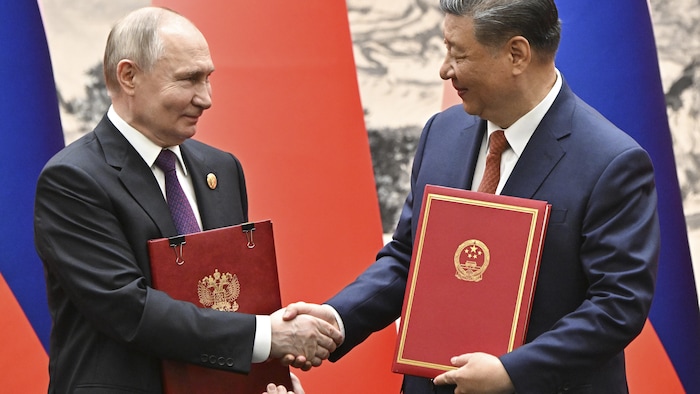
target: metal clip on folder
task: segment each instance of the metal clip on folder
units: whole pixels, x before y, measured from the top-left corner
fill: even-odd
[[[247,246],[250,250],[251,249],[255,247],[255,245],[253,237],[253,231],[255,231],[255,224],[253,223],[247,223],[242,225],[242,232],[246,234],[247,240]]]
[[[185,263],[183,252],[183,247],[186,243],[184,234],[168,238],[170,246],[174,249],[176,259],[175,261],[177,265],[181,265]]]

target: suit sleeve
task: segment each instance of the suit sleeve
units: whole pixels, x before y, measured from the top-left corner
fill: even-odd
[[[418,185],[417,180],[421,165],[426,144],[435,116],[426,123],[419,141],[413,163],[411,179],[411,188],[403,206],[399,220],[391,241],[378,252],[376,261],[365,270],[360,276],[327,302],[337,310],[343,320],[346,336],[344,343],[331,354],[330,360],[334,362],[362,342],[374,332],[380,330],[393,323],[400,317],[411,258],[415,225],[413,218],[416,203],[420,205],[422,201],[423,185]]]
[[[518,393],[533,393],[554,392],[556,388],[572,383],[567,381],[582,371],[594,371],[623,350],[641,331],[648,315],[653,295],[659,249],[659,227],[656,208],[657,201],[652,164],[646,152],[637,147],[626,150],[611,160],[594,186],[582,222],[580,262],[559,261],[560,264],[579,264],[588,283],[588,289],[584,300],[578,308],[560,319],[550,329],[530,342],[501,357],[502,362],[509,374]]]

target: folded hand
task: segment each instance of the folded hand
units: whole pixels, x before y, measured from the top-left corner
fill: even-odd
[[[290,320],[295,318],[300,315],[310,315],[323,320],[333,325],[334,328],[339,330],[339,326],[333,308],[328,305],[322,305],[302,302],[299,302],[288,305],[285,309],[283,317],[286,320]],[[311,369],[311,362],[302,356],[287,354],[282,359],[283,364],[306,370]],[[335,344],[340,345],[343,341],[345,337],[341,337],[340,341]]]
[[[286,310],[280,309],[271,315],[272,337],[271,357],[279,359],[289,355],[304,361],[300,368],[307,370],[314,366],[319,366],[342,341],[342,336],[339,330],[326,321],[310,315],[299,315],[292,318],[282,318]]]
[[[292,382],[293,390],[288,391],[288,389],[282,385],[277,386],[273,383],[268,384],[267,391],[261,394],[305,394],[305,392],[301,385],[301,383],[297,376],[290,374]]]

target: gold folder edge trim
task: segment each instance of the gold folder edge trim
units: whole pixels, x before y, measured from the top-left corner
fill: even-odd
[[[519,288],[515,311],[513,317],[507,353],[513,350],[524,290],[525,281],[527,277],[534,235],[537,229],[539,209],[513,205],[431,193],[428,193],[426,200],[426,207],[422,218],[422,222],[414,269],[410,285],[405,319],[402,325],[396,363],[446,371],[457,368],[453,366],[438,364],[404,358],[403,355],[417,278],[421,260],[427,220],[433,200],[437,200],[488,207],[525,213],[532,215],[530,228]],[[539,246],[544,242],[545,232],[540,233]],[[550,210],[549,206],[545,205],[545,210]],[[536,285],[533,280],[532,286]]]

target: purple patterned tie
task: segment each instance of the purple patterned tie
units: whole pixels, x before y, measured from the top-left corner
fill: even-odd
[[[176,168],[176,163],[177,157],[172,151],[165,149],[161,151],[154,164],[161,169],[165,174],[166,192],[166,199],[173,219],[176,227],[179,234],[187,234],[200,231],[199,225],[188,200],[182,189],[177,177]]]

